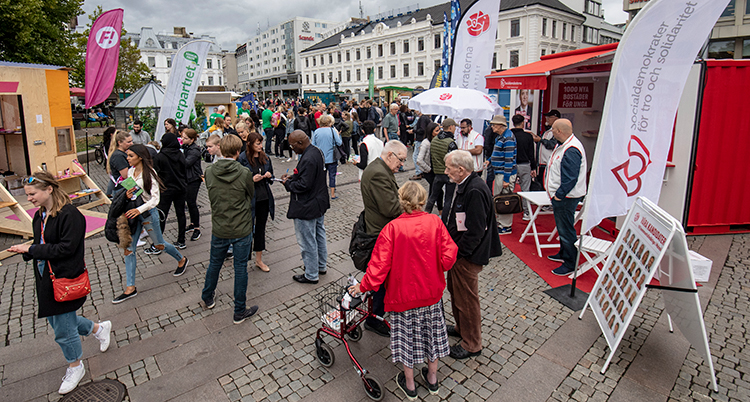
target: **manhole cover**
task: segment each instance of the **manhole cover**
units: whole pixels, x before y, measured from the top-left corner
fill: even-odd
[[[105,380],[91,382],[80,386],[60,400],[60,402],[120,402],[124,399],[125,393],[125,386],[121,383],[117,381],[109,379],[103,379]]]

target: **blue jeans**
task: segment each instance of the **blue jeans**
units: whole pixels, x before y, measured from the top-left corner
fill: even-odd
[[[329,185],[330,188],[335,188],[336,186],[336,181],[337,169],[338,163],[336,162],[332,162],[334,163],[327,163],[326,162],[325,167],[328,173]]]
[[[318,218],[309,220],[298,219],[294,219],[295,233],[301,251],[301,255],[305,269],[305,277],[310,280],[317,281],[319,272],[326,272],[327,256],[326,234],[324,223],[324,215]]]
[[[204,302],[212,298],[218,282],[219,274],[227,254],[229,247],[233,246],[234,284],[234,313],[241,313],[245,311],[246,307],[246,296],[248,279],[247,268],[247,264],[252,245],[252,232],[245,237],[228,239],[220,238],[212,234],[209,265],[207,269],[204,287],[202,293],[202,298]]]
[[[53,329],[55,334],[55,340],[59,345],[67,362],[73,363],[81,359],[83,354],[80,336],[88,336],[93,332],[94,324],[91,320],[83,317],[77,316],[76,311],[65,313],[47,317],[48,322]]]
[[[574,217],[576,208],[582,197],[577,198],[566,198],[558,202],[554,198],[551,200],[556,224],[560,239],[560,249],[559,256],[564,260],[563,265],[571,270],[575,269],[576,258],[577,250],[575,246],[577,239],[576,231],[574,227]]]
[[[273,134],[274,129],[275,128],[272,127],[264,129],[265,137],[266,135],[265,144],[265,148],[264,150],[267,155],[270,155],[272,151],[271,148],[271,142],[274,135]]]
[[[419,175],[423,173],[417,164],[418,155],[421,147],[421,141],[415,141],[413,155],[413,160],[415,167],[415,175]]]
[[[139,237],[143,227],[145,228],[149,236],[156,246],[164,245],[164,251],[178,261],[181,261],[183,257],[179,251],[170,243],[164,241],[160,226],[159,216],[159,212],[157,208],[153,208],[141,216],[137,223],[135,232],[132,243],[127,249],[132,252],[125,256],[126,274],[126,286],[135,286],[135,274],[137,265],[136,250]]]
[[[398,134],[396,133],[388,133],[388,140],[400,140]]]

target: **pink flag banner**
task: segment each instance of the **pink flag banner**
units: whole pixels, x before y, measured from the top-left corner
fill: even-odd
[[[118,65],[120,48],[120,39],[123,16],[123,9],[113,9],[102,14],[96,19],[91,28],[87,45],[85,72],[85,107],[89,108],[102,102],[111,94],[116,77]]]

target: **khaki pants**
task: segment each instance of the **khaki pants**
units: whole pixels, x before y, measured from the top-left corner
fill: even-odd
[[[481,313],[478,292],[478,275],[483,267],[460,258],[448,272],[447,279],[447,287],[451,297],[452,311],[455,322],[455,329],[461,334],[462,340],[461,346],[466,350],[473,353],[482,349],[481,334]]]

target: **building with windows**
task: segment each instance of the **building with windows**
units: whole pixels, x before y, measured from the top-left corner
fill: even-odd
[[[297,96],[301,91],[299,78],[300,64],[297,56],[300,50],[324,39],[326,33],[330,34],[341,29],[344,24],[301,17],[296,17],[272,27],[253,36],[245,43],[239,45],[235,51],[238,80],[237,91],[256,91],[262,97],[273,95],[286,97],[291,96]]]
[[[582,47],[588,47],[617,42],[620,40],[624,31],[621,26],[617,26],[607,23],[604,19],[602,4],[602,0],[559,0],[568,7],[582,14],[585,18],[582,28]]]
[[[702,57],[717,59],[745,59],[750,58],[750,0],[731,0],[714,26],[706,49]],[[648,0],[623,0],[623,10],[629,13],[631,19],[645,6]]]
[[[215,38],[205,35],[198,37],[186,31],[185,27],[174,27],[173,33],[155,33],[152,27],[142,27],[139,33],[126,33],[125,38],[131,39],[141,52],[141,59],[150,69],[152,74],[162,86],[166,86],[171,68],[172,57],[176,54],[179,48],[191,40],[202,39],[213,42],[209,50],[208,56],[201,75],[200,82],[202,86],[220,86],[225,84],[225,78],[222,63],[223,53]]]
[[[369,75],[372,70],[375,85],[389,101],[399,93],[417,89],[428,88],[434,73],[440,67],[443,42],[443,13],[450,15],[450,2],[431,7],[389,16],[354,25],[300,52],[302,86],[306,91],[327,92],[335,90],[362,99],[368,91]],[[557,0],[504,0],[501,4],[496,42],[493,54],[493,70],[505,69],[536,61],[543,55],[580,48],[582,43],[584,16],[572,10]]]

